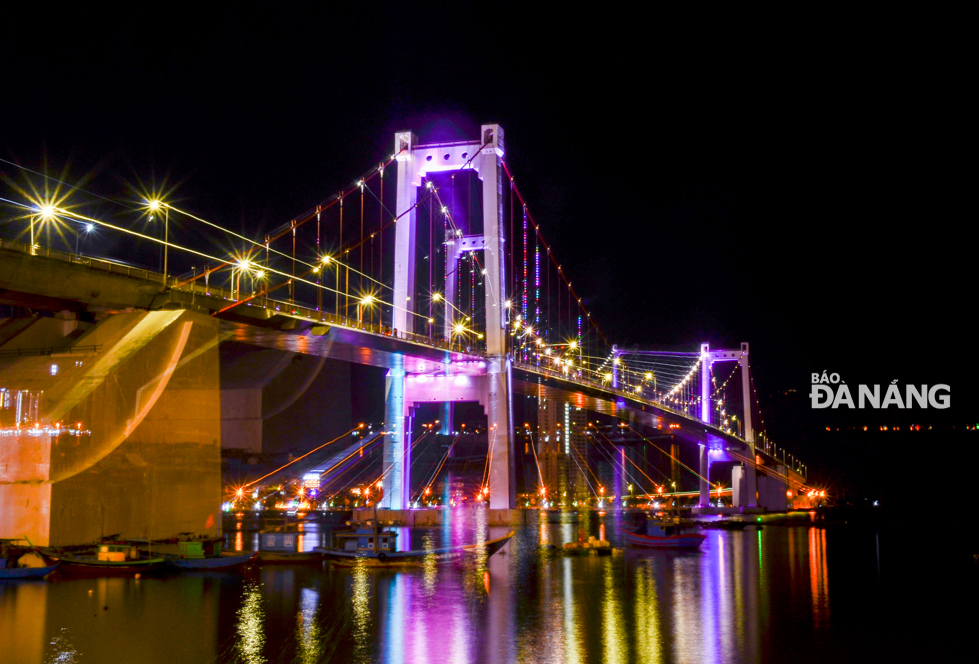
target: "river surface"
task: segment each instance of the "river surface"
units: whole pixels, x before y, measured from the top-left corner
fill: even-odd
[[[253,567],[239,573],[191,573],[152,578],[73,579],[55,575],[44,581],[0,583],[0,661],[20,664],[85,662],[163,664],[240,662],[278,664],[329,662],[351,663],[586,662],[626,663],[975,661],[970,629],[976,629],[975,571],[911,545],[906,537],[865,527],[817,527],[804,516],[796,525],[730,532],[709,529],[701,551],[682,553],[620,549],[610,556],[565,557],[545,547],[577,539],[580,533],[602,536],[621,548],[621,531],[637,524],[629,516],[585,514],[579,523],[546,523],[521,527],[501,554],[451,563],[430,563],[405,571],[290,565]],[[399,549],[437,546],[502,536],[508,528],[486,527],[484,514],[457,511],[444,527],[400,529]],[[257,543],[256,523],[230,521],[229,549],[251,550]],[[329,540],[330,523],[306,521],[303,547],[307,550]]]

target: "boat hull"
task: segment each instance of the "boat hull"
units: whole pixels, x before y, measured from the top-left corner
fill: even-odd
[[[488,557],[499,551],[514,535],[512,531],[503,537],[488,541],[481,545],[475,544],[461,545],[428,550],[416,550],[396,552],[375,552],[367,550],[351,552],[319,548],[317,550],[333,565],[344,567],[360,566],[379,567],[391,567],[416,566],[432,560],[439,562],[446,562],[460,558],[467,554],[476,555],[483,553]]]
[[[706,535],[700,534],[684,534],[671,536],[661,537],[643,535],[636,533],[624,532],[627,544],[632,547],[650,549],[698,549],[706,538]]]
[[[170,563],[182,570],[214,570],[227,569],[248,563],[257,556],[257,552],[251,552],[243,555],[227,556],[226,555],[204,558],[174,558],[170,559]]]
[[[0,568],[0,581],[10,580],[33,579],[40,579],[46,576],[55,570],[59,564],[57,563],[50,566],[33,568],[29,567],[19,568]]]
[[[313,564],[322,562],[324,555],[320,552],[298,552],[294,553],[288,552],[258,551],[254,561],[263,564]]]
[[[151,558],[118,562],[110,561],[100,561],[95,558],[72,556],[63,556],[59,559],[62,564],[61,572],[69,575],[94,577],[107,576],[128,576],[158,572],[165,568],[166,558]]]

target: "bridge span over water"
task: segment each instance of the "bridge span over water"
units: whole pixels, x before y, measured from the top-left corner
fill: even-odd
[[[410,451],[414,409],[423,404],[443,404],[442,426],[450,426],[452,403],[478,401],[487,417],[490,507],[498,510],[516,508],[513,397],[522,396],[615,417],[647,430],[660,429],[699,448],[700,503],[710,503],[710,463],[732,459],[735,506],[785,508],[785,492],[804,483],[805,466],[784,461],[785,452],[755,432],[748,347],[668,352],[629,350],[608,343],[553,256],[505,164],[502,128],[485,124],[478,141],[424,145],[410,132],[396,134],[394,154],[350,187],[261,239],[233,235],[245,248],[236,255],[208,257],[208,267],[177,275],[168,270],[169,257],[189,250],[198,262],[203,253],[168,236],[138,238],[161,245],[166,253],[162,273],[59,249],[33,238],[35,224],[95,224],[101,221],[58,206],[24,202],[33,237],[0,240],[0,305],[57,313],[43,319],[14,316],[0,323],[0,388],[19,399],[14,422],[5,423],[0,489],[4,499],[0,538],[31,532],[41,542],[82,541],[109,520],[132,533],[216,530],[215,504],[220,502],[220,448],[230,409],[248,409],[246,390],[222,390],[222,345],[234,344],[386,369],[383,507],[404,509],[411,503]],[[481,200],[476,213],[460,211],[448,200],[457,174]],[[157,465],[169,471],[138,483],[149,507],[130,504],[120,517],[118,505],[135,475],[152,476]],[[364,228],[367,192],[377,200],[377,228]],[[315,249],[310,256],[296,250],[299,232],[311,234],[315,224]],[[149,207],[168,218],[185,212],[153,200]],[[385,171],[396,170],[395,195],[383,193]],[[30,400],[41,393],[44,405],[32,422]],[[181,508],[168,510],[160,495]],[[105,222],[107,229],[125,232],[119,225]],[[338,229],[326,216],[338,213]]]

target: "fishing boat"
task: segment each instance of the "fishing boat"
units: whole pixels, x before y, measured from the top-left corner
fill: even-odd
[[[42,567],[16,567],[0,568],[0,581],[28,579],[40,579],[45,577],[56,569],[60,563],[56,563],[53,565]]]
[[[715,521],[703,522],[699,524],[702,529],[740,530],[744,530],[748,525],[754,525],[742,520],[719,520]]]
[[[478,544],[459,545],[439,548],[398,551],[396,547],[397,533],[392,530],[380,530],[375,520],[366,523],[364,527],[334,532],[331,547],[318,547],[314,548],[332,564],[342,566],[350,566],[364,564],[374,567],[392,567],[421,564],[428,560],[444,561],[458,558],[464,555],[484,553],[488,557],[499,551],[515,534],[511,531],[502,537]]]
[[[169,563],[183,570],[225,570],[247,563],[257,556],[259,552],[248,552],[241,554],[234,552],[221,552],[221,542],[207,541],[184,541],[178,542],[178,555],[168,557]]]
[[[552,523],[578,523],[580,516],[577,511],[567,511],[559,509],[546,509],[547,522]]]
[[[706,538],[706,535],[689,531],[689,524],[683,523],[678,518],[665,520],[647,519],[645,526],[645,532],[623,532],[627,545],[634,547],[650,549],[698,549]]]
[[[69,553],[62,553],[52,557],[62,563],[61,571],[67,574],[82,576],[127,576],[161,570],[167,561],[165,557],[142,554],[135,543],[113,542],[103,542],[93,551],[81,554]]]
[[[316,551],[301,551],[302,533],[296,525],[285,525],[264,530],[259,533],[259,550],[255,559],[258,563],[269,564],[297,564],[320,563],[323,559],[323,554]]]
[[[39,550],[33,546],[27,547],[15,544],[14,540],[2,539],[0,543],[0,580],[37,579],[45,577],[56,569],[59,563],[47,557]]]

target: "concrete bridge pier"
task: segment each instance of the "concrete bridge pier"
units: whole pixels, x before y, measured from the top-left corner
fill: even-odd
[[[83,544],[117,532],[123,537],[161,539],[183,532],[212,536],[220,533],[221,477],[221,416],[217,320],[203,314],[179,310],[111,314],[94,323],[65,322],[52,317],[0,322],[0,347],[7,350],[54,349],[55,353],[7,355],[0,362],[5,388],[36,397],[35,421],[3,426],[0,447],[0,538],[29,539],[41,546]]]
[[[698,507],[708,507],[710,504],[710,450],[707,444],[699,444],[699,472],[700,476],[699,483],[699,496]]]
[[[404,425],[412,419],[407,414],[405,399],[405,388],[406,376],[403,363],[403,356],[395,355],[396,366],[388,371],[385,383],[385,438],[383,444],[382,476],[384,484],[384,495],[381,506],[388,509],[401,510],[406,509],[410,502],[410,462],[405,462],[407,443],[409,432]]]

